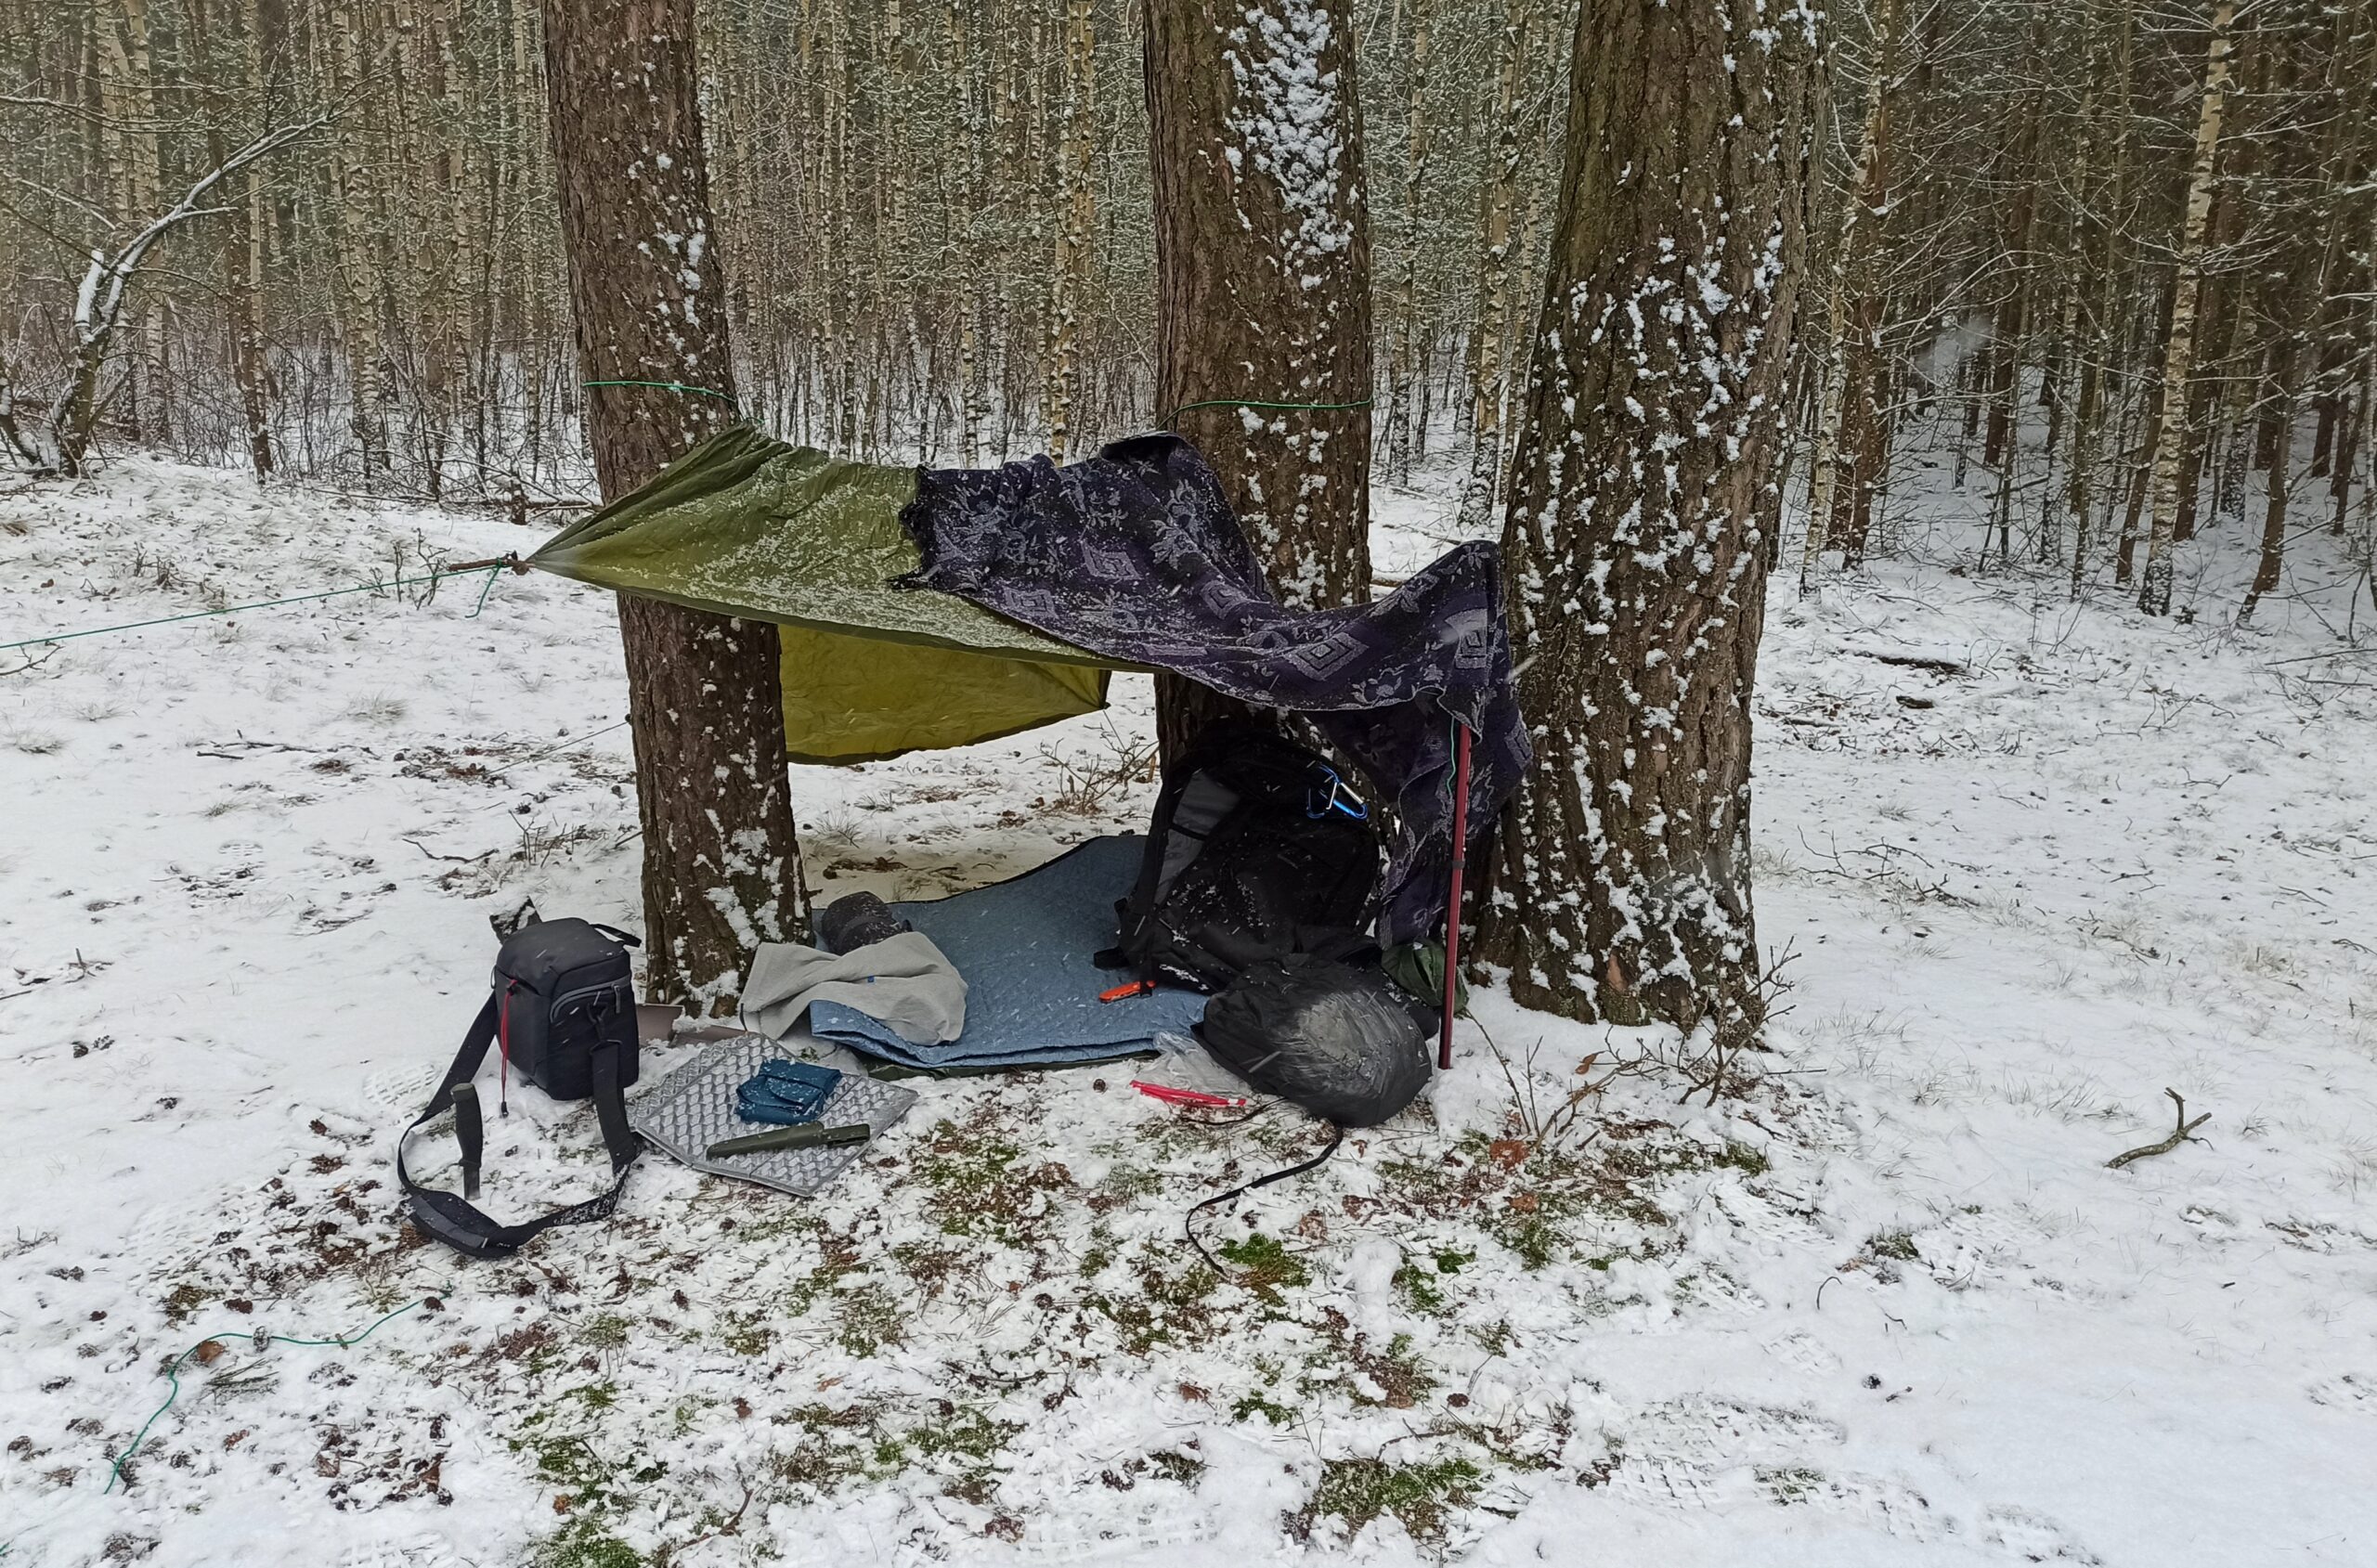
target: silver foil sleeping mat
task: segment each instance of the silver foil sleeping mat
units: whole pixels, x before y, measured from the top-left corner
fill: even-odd
[[[736,1088],[771,1057],[792,1057],[782,1043],[753,1033],[715,1042],[628,1106],[628,1121],[634,1133],[686,1165],[705,1173],[746,1180],[800,1197],[814,1196],[867,1150],[869,1145],[772,1151],[711,1160],[703,1151],[718,1141],[770,1129],[741,1120],[736,1111]],[[915,1091],[846,1071],[817,1119],[827,1127],[864,1121],[877,1136],[901,1119],[918,1097]]]

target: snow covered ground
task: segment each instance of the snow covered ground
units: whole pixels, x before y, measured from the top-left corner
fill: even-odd
[[[2250,633],[2221,625],[2248,564],[2228,522],[2188,558],[2199,619],[2144,625],[2111,593],[2073,606],[2054,580],[1960,576],[1981,499],[1939,495],[1914,520],[1917,557],[1772,611],[1759,718],[1760,916],[1792,983],[1773,1056],[1744,1098],[1682,1107],[1661,1033],[1577,1029],[1483,993],[1457,1069],[1406,1117],[1204,1223],[1233,1273],[1217,1279],[1181,1239],[1189,1203],[1317,1146],[1292,1112],[1201,1129],[1098,1070],[942,1083],[828,1195],[809,1204],[644,1162],[615,1225],[554,1232],[516,1261],[462,1263],[397,1225],[387,1156],[477,1005],[497,911],[638,921],[621,679],[608,601],[555,578],[464,579],[67,643],[0,684],[0,1533],[7,1564],[1222,1563],[1296,1560],[1789,1565],[2369,1563],[2377,1550],[2377,708],[2346,571],[2323,536]],[[0,641],[386,577],[522,545],[506,525],[129,460],[100,479],[0,498]],[[813,879],[925,897],[1015,872],[1145,812],[1145,786],[1067,802],[1058,756],[1113,758],[1148,730],[1147,690],[1124,680],[1115,715],[975,749],[795,778]],[[597,1184],[591,1119],[515,1093],[486,1200],[514,1213]],[[1382,571],[1432,555],[1448,511],[1442,491],[1382,495]],[[2115,1172],[2105,1160],[2171,1130],[2167,1086],[2212,1119],[2196,1141]],[[110,1491],[110,1467],[166,1397],[168,1366],[207,1341]]]

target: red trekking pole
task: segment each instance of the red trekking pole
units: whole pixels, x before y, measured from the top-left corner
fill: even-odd
[[[1444,992],[1438,1058],[1439,1070],[1451,1067],[1452,1034],[1456,1007],[1461,929],[1461,908],[1467,846],[1467,831],[1471,764],[1471,731],[1456,720],[1456,756],[1450,872],[1447,908]]]

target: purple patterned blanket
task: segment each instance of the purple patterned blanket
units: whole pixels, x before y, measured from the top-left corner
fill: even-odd
[[[1388,944],[1427,937],[1441,912],[1452,818],[1452,719],[1474,731],[1470,821],[1473,844],[1515,786],[1531,755],[1515,699],[1497,547],[1483,541],[1459,545],[1377,603],[1334,610],[1291,611],[1273,598],[1211,468],[1188,441],[1163,434],[1116,442],[1094,458],[1059,468],[1044,456],[990,470],[926,470],[902,520],[922,551],[924,565],[910,580],[962,598],[1094,653],[1176,672],[1251,704],[1305,714],[1361,768],[1394,816],[1379,939]]]

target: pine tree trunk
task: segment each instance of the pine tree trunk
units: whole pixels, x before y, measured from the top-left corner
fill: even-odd
[[[958,96],[956,123],[961,137],[961,175],[957,184],[963,205],[950,225],[948,254],[954,263],[957,345],[956,421],[959,462],[963,467],[977,467],[982,410],[978,387],[980,358],[978,332],[981,305],[972,228],[983,208],[986,127],[981,108],[984,87],[973,80],[976,64],[968,20],[970,0],[950,0],[947,23],[956,67],[954,86]]]
[[[2020,453],[2019,389],[2022,356],[2028,330],[2033,271],[2032,251],[2038,191],[2035,143],[2043,97],[2036,93],[2013,116],[2014,144],[2009,157],[2013,208],[2005,240],[2005,270],[2009,276],[2009,285],[1994,310],[1989,347],[1990,401],[1983,460],[2001,468],[2001,489]],[[2029,74],[2035,44],[2025,46],[2023,74]]]
[[[2365,376],[2356,398],[2350,392],[2345,395],[2348,404],[2332,447],[2329,481],[2332,510],[2331,533],[2341,538],[2345,534],[2355,463],[2360,442],[2367,436],[2372,396],[2377,396],[2377,376]],[[2370,483],[2364,486],[2364,500],[2377,497],[2377,473],[2372,473]],[[2377,356],[2371,356],[2371,369],[2377,372]]]
[[[1760,1022],[1748,860],[1750,697],[1764,599],[1768,538],[1779,522],[1785,382],[1805,231],[1808,104],[1820,42],[1814,22],[1773,29],[1760,0],[1584,0],[1574,40],[1565,162],[1528,400],[1517,447],[1502,548],[1536,763],[1502,823],[1496,879],[1475,949],[1480,961],[1508,966],[1518,1000],[1575,1017],[1713,1023],[1736,1038]]]
[[[243,431],[252,469],[260,478],[271,475],[275,466],[262,312],[265,230],[262,175],[251,167],[227,192],[228,241],[222,250],[231,370],[240,396]],[[263,89],[264,15],[257,0],[246,0],[231,13],[237,18],[240,80],[252,101],[261,98]],[[222,127],[230,114],[221,89],[210,87],[207,97],[209,112],[208,156],[216,167],[225,162],[228,149]],[[207,32],[202,9],[192,6],[193,30],[202,38]],[[220,62],[209,61],[204,75],[210,83],[219,81]]]
[[[1292,607],[1335,606],[1368,599],[1371,367],[1370,249],[1350,4],[1335,0],[1144,0],[1145,66],[1155,221],[1158,416],[1198,445],[1215,470],[1275,593]],[[1159,677],[1159,733],[1166,758],[1177,758],[1229,704],[1190,682]],[[1360,407],[1286,409],[1253,407],[1260,402]]]
[[[544,0],[545,54],[556,170],[582,380],[674,381],[732,395],[733,371],[720,255],[710,221],[697,90],[693,0]],[[798,932],[799,860],[788,797],[776,629],[623,594],[618,606],[628,667],[643,833],[647,994],[729,1012],[753,946]],[[648,387],[604,385],[586,391],[586,432],[605,501],[640,486],[691,445],[731,421],[730,402]]]
[[[1066,91],[1057,140],[1058,196],[1061,210],[1051,291],[1048,355],[1049,456],[1062,463],[1079,415],[1080,394],[1076,368],[1084,299],[1090,281],[1088,241],[1094,209],[1091,161],[1095,150],[1095,54],[1094,6],[1090,0],[1068,0],[1065,43]]]
[[[1397,484],[1409,484],[1414,454],[1413,400],[1424,373],[1421,369],[1418,269],[1421,243],[1422,192],[1429,146],[1424,117],[1431,18],[1423,9],[1415,15],[1409,59],[1408,155],[1403,195],[1402,237],[1404,254],[1396,304],[1396,344],[1392,364],[1387,459],[1390,474]]]
[[[147,0],[120,0],[122,29],[120,68],[123,73],[123,106],[129,182],[126,214],[136,227],[160,212],[162,180],[158,109]],[[133,380],[137,434],[142,441],[154,447],[168,447],[173,441],[171,390],[174,383],[168,347],[166,300],[154,292],[135,307],[138,345]]]
[[[2299,333],[2289,333],[2276,347],[2271,379],[2273,383],[2268,415],[2266,512],[2256,572],[2237,615],[2240,626],[2249,622],[2260,600],[2279,587],[2282,575],[2293,453],[2300,391],[2298,373],[2303,356]]]
[[[2140,609],[2149,616],[2169,614],[2176,571],[2173,551],[2176,532],[2181,463],[2193,446],[2189,430],[2189,394],[2198,303],[2202,282],[2204,240],[2212,204],[2218,140],[2229,77],[2230,29],[2237,8],[2235,0],[2218,0],[2215,6],[2172,310],[2162,374],[2163,395],[2150,489],[2151,521],[2147,559],[2141,575]]]
[[[1881,292],[1870,289],[1863,292],[1849,322],[1848,388],[1844,439],[1849,483],[1837,500],[1838,510],[1834,525],[1845,570],[1863,564],[1869,547],[1873,522],[1887,486],[1890,447],[1890,422],[1885,408],[1885,368],[1879,333],[1888,316],[1888,300]]]
[[[2062,553],[2061,517],[2057,493],[2055,464],[2059,451],[2072,467],[2079,466],[2080,422],[2076,416],[2076,388],[2083,376],[2075,341],[2079,317],[2080,283],[2076,277],[2065,277],[2060,285],[2061,300],[2051,350],[2056,369],[2048,374],[2049,415],[2046,443],[2046,473],[2042,484],[2035,558],[2040,564],[2058,564]]]

